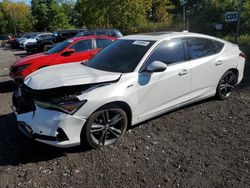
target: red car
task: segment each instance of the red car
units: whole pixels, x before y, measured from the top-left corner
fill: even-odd
[[[59,43],[45,53],[41,53],[28,56],[19,60],[13,64],[10,68],[10,76],[17,82],[21,81],[27,76],[33,72],[37,70],[48,66],[66,63],[69,63],[81,61],[88,60],[101,50],[103,48],[112,43],[116,38],[105,36],[84,36],[86,37],[81,37],[69,39]]]

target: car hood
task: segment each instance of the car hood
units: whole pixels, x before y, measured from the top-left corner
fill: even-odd
[[[52,66],[41,69],[33,73],[27,77],[26,77],[24,81],[25,85],[34,90],[43,90],[59,88],[71,86],[74,86],[90,84],[102,83],[114,81],[119,79],[121,75],[121,73],[116,73],[103,71],[87,67],[78,62],[76,63],[72,63]]]
[[[37,53],[39,54],[30,55],[23,58],[17,61],[13,64],[14,68],[16,66],[26,65],[24,64],[29,64],[33,63],[37,61],[43,61],[45,64],[44,60],[45,61],[51,62],[55,57],[55,54],[47,55],[49,54],[41,53]]]
[[[36,42],[38,40],[34,39],[27,39],[23,41],[23,43]]]

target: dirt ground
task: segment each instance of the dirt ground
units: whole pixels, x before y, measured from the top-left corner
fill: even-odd
[[[228,100],[222,101],[211,99],[200,102],[161,116],[136,126],[128,131],[122,140],[113,147],[97,150],[88,150],[83,148],[58,149],[26,139],[18,131],[15,117],[11,109],[11,93],[14,88],[8,76],[8,67],[17,59],[26,55],[23,51],[10,50],[6,48],[0,48],[0,187],[119,187],[214,187],[218,188],[227,187],[250,187],[250,64],[247,64],[244,80]]]

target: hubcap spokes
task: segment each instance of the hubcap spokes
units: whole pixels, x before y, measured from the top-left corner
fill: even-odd
[[[220,89],[221,93],[224,97],[228,97],[230,95],[234,88],[236,83],[236,76],[232,73],[233,74],[229,74],[224,77],[222,82],[220,86]]]
[[[113,143],[118,139],[119,139],[122,134],[124,125],[124,118],[122,114],[119,111],[110,109],[108,110],[100,111],[99,115],[98,116],[95,121],[95,123],[91,126],[90,131],[91,136],[93,141],[100,146],[109,145]]]

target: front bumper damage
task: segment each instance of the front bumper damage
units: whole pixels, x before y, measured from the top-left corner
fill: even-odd
[[[86,121],[87,120],[79,118],[71,115],[60,112],[44,109],[43,109],[36,105],[36,109],[34,112],[30,112],[21,114],[17,114],[18,127],[21,132],[25,135],[38,141],[44,143],[54,146],[59,147],[70,147],[80,145],[81,141],[81,132],[82,128]]]

